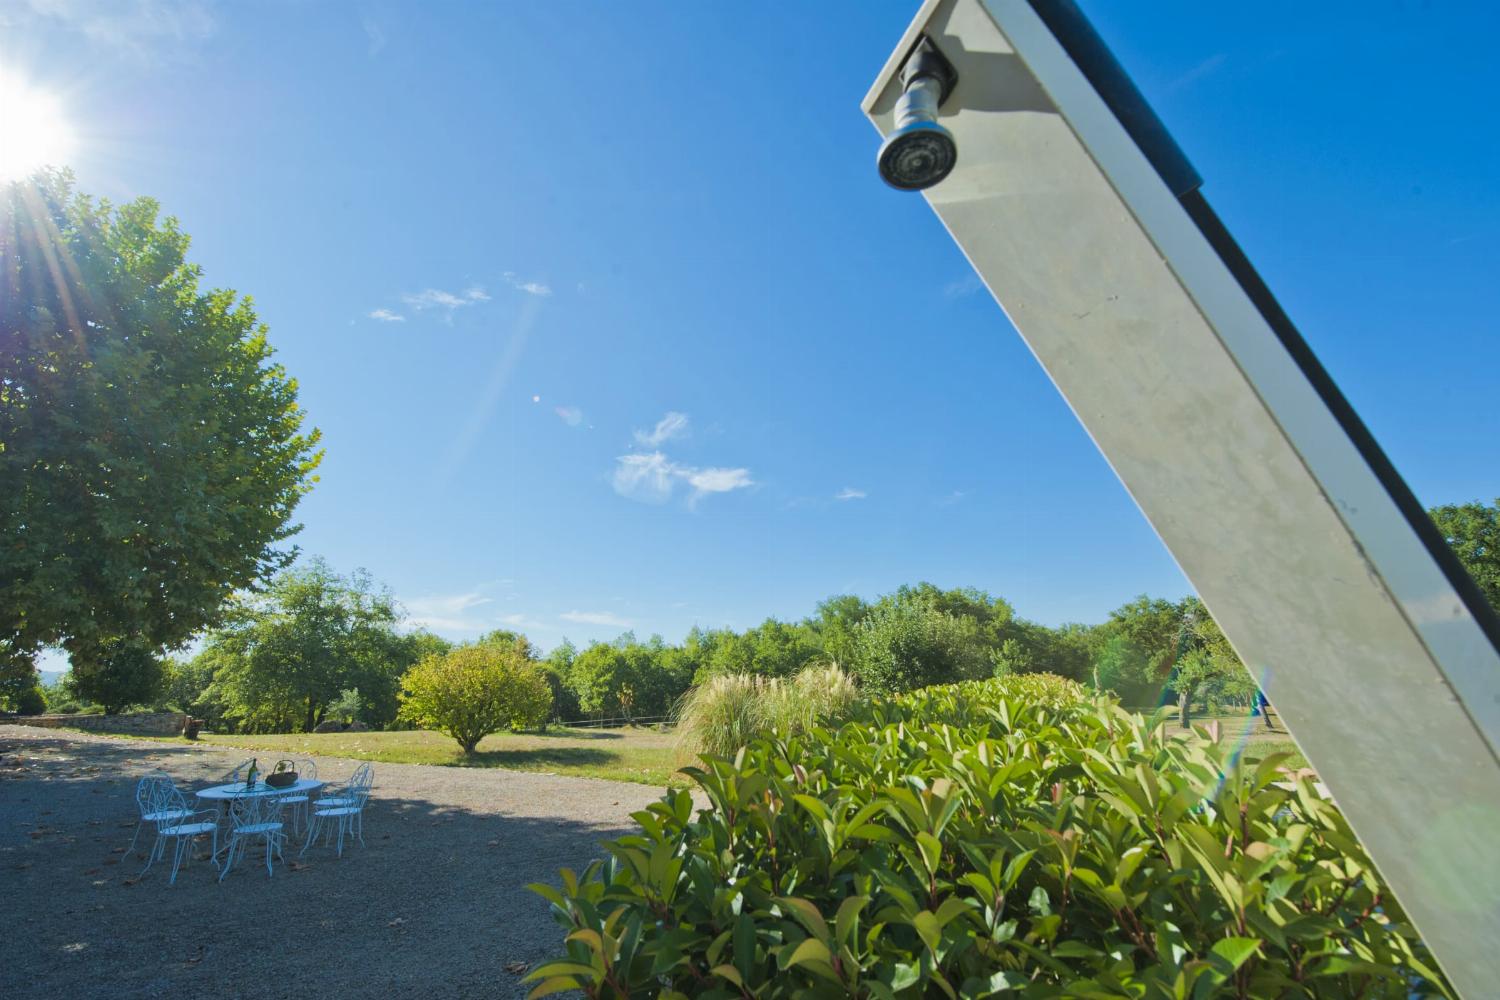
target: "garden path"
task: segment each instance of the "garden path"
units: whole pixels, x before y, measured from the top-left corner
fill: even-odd
[[[598,844],[634,826],[628,815],[659,797],[660,791],[645,785],[497,769],[375,764],[375,791],[366,815],[365,844],[339,859],[319,846],[269,879],[251,863],[238,867],[221,885],[207,860],[190,864],[169,888],[161,864],[137,880],[145,853],[124,855],[135,822],[134,782],[142,772],[159,766],[188,790],[212,783],[249,754],[242,750],[0,726],[0,892],[10,916],[0,949],[8,1000],[222,995],[250,998],[319,997],[523,998],[522,969],[557,953],[562,934],[542,899],[524,888],[533,881],[555,882],[559,867],[581,868],[603,853]],[[340,781],[359,761],[317,757],[320,778]]]

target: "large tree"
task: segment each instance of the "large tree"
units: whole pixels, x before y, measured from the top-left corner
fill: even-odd
[[[1492,606],[1500,610],[1500,499],[1493,506],[1478,501],[1457,505],[1446,505],[1433,508],[1429,513],[1439,530]]]
[[[67,173],[47,173],[0,188],[0,538],[0,661],[29,662],[41,646],[63,646],[75,663],[97,668],[120,640],[154,651],[177,646],[215,619],[230,594],[252,587],[289,562],[293,554],[279,545],[295,532],[292,511],[311,484],[319,458],[317,430],[305,430],[295,382],[271,360],[272,351],[250,301],[229,290],[200,288],[200,269],[185,260],[190,239],[146,197],[116,208],[77,194]]]
[[[395,718],[400,676],[430,644],[395,631],[399,618],[392,596],[361,571],[345,579],[317,559],[308,564],[279,574],[263,594],[247,595],[230,611],[226,625],[212,633],[202,654],[213,666],[212,694],[224,702],[226,714],[251,730],[266,731],[312,730],[347,689],[357,689],[366,721],[379,726]]]

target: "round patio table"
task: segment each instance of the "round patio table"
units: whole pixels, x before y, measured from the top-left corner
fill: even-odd
[[[224,804],[243,797],[267,797],[300,794],[308,795],[325,785],[325,781],[300,777],[293,783],[283,787],[272,787],[260,781],[249,787],[242,781],[223,784],[201,789],[194,793],[196,797],[213,803],[220,811],[221,818]],[[220,854],[228,848],[227,844],[220,848]]]
[[[299,777],[294,783],[283,787],[272,787],[262,782],[256,782],[252,787],[247,787],[244,782],[234,782],[213,786],[196,791],[195,796],[202,799],[218,802],[230,800],[244,796],[275,796],[295,794],[307,794],[320,788],[326,783],[320,780]]]

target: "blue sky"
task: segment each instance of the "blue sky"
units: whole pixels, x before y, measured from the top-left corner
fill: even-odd
[[[388,582],[415,618],[456,639],[498,626],[521,628],[542,645],[615,636],[624,627],[677,639],[693,624],[746,627],[768,616],[799,618],[832,593],[875,595],[916,579],[990,589],[1039,622],[1096,621],[1139,592],[1178,597],[1188,584],[920,197],[887,190],[873,169],[877,138],[857,105],[917,7],[916,2],[791,5],[506,3],[195,4],[8,0],[0,6],[0,64],[61,95],[81,142],[74,163],[81,189],[118,200],[150,193],[190,232],[208,283],[250,292],[328,450],[319,485],[300,508],[302,550]],[[1495,407],[1496,172],[1499,8],[1477,3],[1215,5],[1088,0],[1082,4],[1205,178],[1205,191],[1425,504],[1500,495]]]

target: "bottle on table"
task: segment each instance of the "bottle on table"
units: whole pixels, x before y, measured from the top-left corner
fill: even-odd
[[[258,772],[258,768],[257,759],[253,758],[247,772],[246,783],[246,789],[253,788]]]

